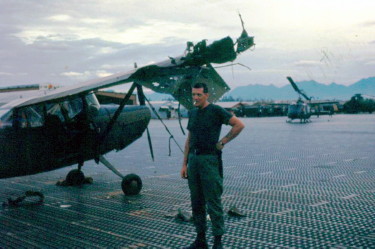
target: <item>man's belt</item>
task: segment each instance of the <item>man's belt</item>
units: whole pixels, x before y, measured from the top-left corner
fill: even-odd
[[[218,153],[217,149],[216,148],[206,149],[208,148],[201,149],[203,148],[191,148],[189,152],[195,155],[217,155]]]

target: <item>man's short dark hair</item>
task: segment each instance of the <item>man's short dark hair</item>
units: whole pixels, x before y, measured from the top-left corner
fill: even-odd
[[[206,93],[208,93],[208,88],[206,84],[204,83],[198,82],[200,83],[196,83],[193,87],[194,88],[203,88],[203,92]]]

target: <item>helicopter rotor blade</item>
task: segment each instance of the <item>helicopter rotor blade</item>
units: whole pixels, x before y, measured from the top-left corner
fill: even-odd
[[[301,92],[301,94],[306,100],[310,101],[311,99],[311,97],[308,97],[305,93]]]
[[[294,90],[301,95],[307,100],[310,101],[311,99],[311,97],[309,97],[301,90],[300,90],[296,84],[290,76],[288,76],[286,77],[291,84]]]
[[[288,76],[286,77],[291,84],[294,90],[300,94],[301,94],[301,92],[299,88],[298,87],[290,76]]]

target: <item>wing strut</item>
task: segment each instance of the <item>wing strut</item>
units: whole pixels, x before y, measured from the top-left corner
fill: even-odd
[[[142,86],[143,85],[137,84],[137,89],[138,97],[140,104],[140,105],[145,106],[145,97]],[[147,135],[150,151],[153,162],[154,160],[154,156],[152,143],[150,134],[148,126],[147,125],[146,132],[147,130]]]
[[[179,101],[178,108],[178,118],[180,127],[183,134],[184,136],[185,134],[185,133],[181,123],[181,112],[180,105],[181,105]]]
[[[152,105],[148,99],[147,99],[144,95],[145,99],[150,107],[154,113],[164,126],[166,130],[169,134],[170,135],[169,142],[169,156],[171,155],[170,144],[171,139],[173,139],[173,140],[176,144],[182,153],[184,153],[184,152],[180,146],[177,142],[172,134],[169,130],[168,128],[163,121],[160,116]]]
[[[135,89],[137,85],[136,83],[133,83],[131,87],[128,92],[124,98],[121,102],[118,108],[113,116],[109,122],[105,130],[100,138],[99,143],[99,147],[107,137],[109,133],[112,129],[117,119],[121,113],[126,104],[129,100]]]

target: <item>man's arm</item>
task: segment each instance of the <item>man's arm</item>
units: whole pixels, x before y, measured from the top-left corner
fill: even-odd
[[[229,121],[229,125],[233,126],[232,127],[228,134],[221,139],[217,145],[217,149],[221,150],[222,148],[223,150],[223,146],[238,136],[245,126],[242,121],[235,116],[232,116]]]
[[[187,169],[188,159],[190,143],[190,132],[188,132],[188,136],[185,143],[184,154],[184,156],[182,168],[180,173],[182,178],[186,179],[188,178]]]

